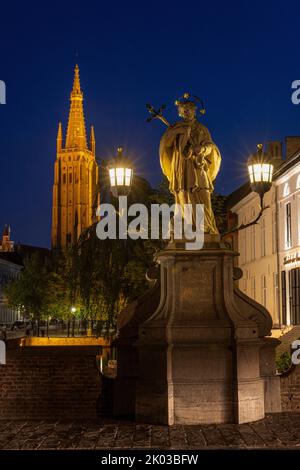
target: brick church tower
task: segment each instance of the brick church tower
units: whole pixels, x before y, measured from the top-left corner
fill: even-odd
[[[62,126],[59,122],[57,141],[57,156],[54,169],[52,222],[52,248],[65,248],[73,244],[78,238],[83,230],[90,226],[94,218],[93,209],[93,204],[98,176],[98,168],[95,157],[95,139],[93,126],[91,127],[89,147],[87,143],[83,105],[83,94],[80,86],[79,69],[76,64],[73,87],[70,98],[71,102],[65,146],[63,142]]]

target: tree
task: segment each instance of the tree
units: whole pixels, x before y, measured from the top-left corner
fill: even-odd
[[[213,193],[211,198],[212,202],[212,207],[215,217],[217,227],[220,233],[220,234],[224,234],[226,232],[227,228],[227,210],[226,206],[228,198],[227,196],[221,195],[217,193]]]
[[[35,253],[24,259],[24,267],[17,278],[7,285],[5,292],[9,305],[14,308],[19,310],[34,321],[37,321],[38,325],[38,334],[40,320],[46,318],[49,312],[51,301],[49,278],[49,265],[47,261],[41,257],[38,253]]]

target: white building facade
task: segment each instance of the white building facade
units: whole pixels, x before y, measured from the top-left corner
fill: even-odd
[[[281,160],[281,151],[275,156],[270,142],[267,152],[275,167],[272,189],[264,195],[264,205],[269,207],[264,212],[258,223],[238,232],[235,249],[239,250],[238,265],[243,271],[244,275],[239,281],[239,288],[249,296],[265,306],[272,315],[274,326],[281,327],[287,325],[300,324],[300,149],[290,155],[296,147],[291,145],[291,141],[287,141],[287,156],[286,160]],[[232,213],[236,214],[237,225],[249,223],[256,218],[260,210],[260,203],[259,196],[251,191],[249,186],[249,190],[236,200],[230,209]],[[287,138],[295,141],[298,146],[299,142],[298,138]]]

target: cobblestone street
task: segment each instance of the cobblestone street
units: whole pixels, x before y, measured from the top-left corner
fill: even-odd
[[[210,449],[239,448],[243,449],[272,448],[289,448],[300,449],[300,413],[287,413],[268,415],[266,419],[255,423],[238,425],[171,426],[173,427],[153,425],[137,424],[131,422],[109,421],[32,421],[20,420],[16,421],[0,420],[0,450],[55,450],[132,449]]]

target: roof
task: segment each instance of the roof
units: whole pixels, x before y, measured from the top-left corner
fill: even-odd
[[[282,164],[277,168],[274,174],[274,180],[281,176],[292,167],[298,163],[300,162],[300,151],[298,150],[297,152],[286,160],[284,160]]]
[[[235,191],[228,195],[227,204],[227,210],[229,210],[237,203],[243,199],[249,194],[250,194],[252,190],[251,189],[250,184],[251,183],[247,182],[235,190]]]
[[[13,251],[9,252],[0,252],[0,259],[13,263],[20,266],[23,266],[23,261],[21,255]]]
[[[0,259],[2,259],[18,265],[23,266],[23,261],[26,256],[28,256],[34,253],[39,253],[41,257],[46,258],[50,256],[50,250],[45,248],[31,246],[29,245],[16,244],[14,250],[15,251],[0,252]]]
[[[46,248],[42,247],[38,247],[29,245],[25,245],[18,243],[19,244],[15,244],[14,251],[20,255],[23,258],[34,253],[38,252],[41,256],[46,257],[50,256],[50,250]]]

